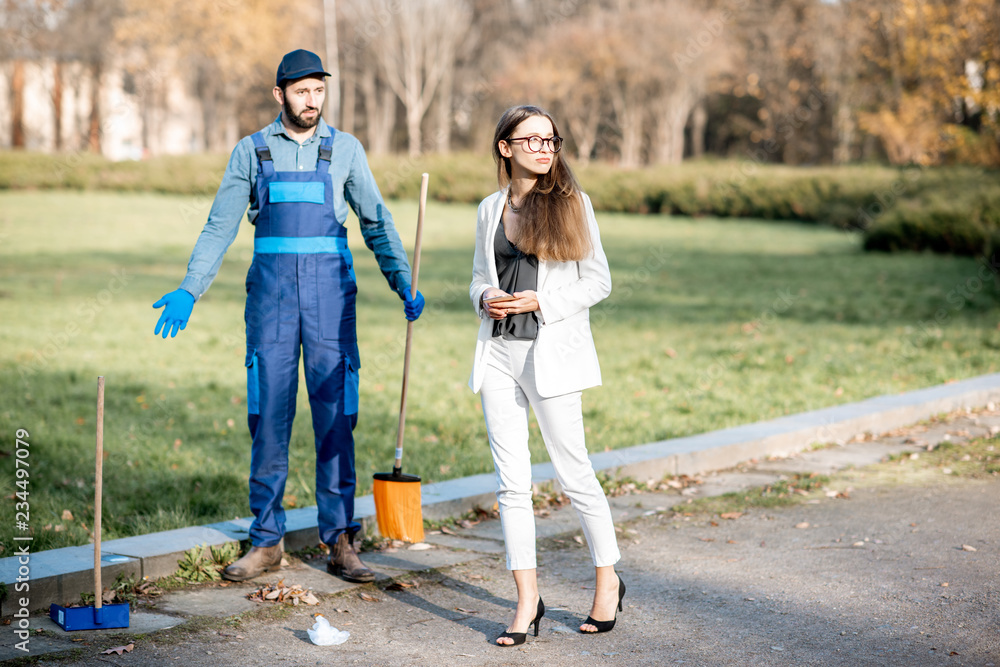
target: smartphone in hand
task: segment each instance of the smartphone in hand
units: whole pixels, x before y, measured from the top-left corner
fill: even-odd
[[[515,300],[518,298],[514,296],[507,294],[502,294],[489,297],[483,298],[484,303],[492,304]]]

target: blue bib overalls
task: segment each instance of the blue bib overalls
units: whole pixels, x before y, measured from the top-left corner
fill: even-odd
[[[247,299],[245,312],[247,343],[248,424],[252,440],[250,506],[255,518],[250,530],[252,544],[263,547],[276,545],[285,533],[285,515],[282,504],[288,468],[288,447],[295,413],[301,348],[315,436],[316,458],[316,497],[320,540],[332,546],[343,531],[355,532],[361,527],[353,521],[355,481],[353,430],[357,422],[359,361],[356,332],[355,300],[357,289],[344,226],[336,219],[329,171],[333,136],[323,139],[314,172],[276,172],[262,133],[253,134],[259,168],[255,187],[259,213],[256,220],[253,260],[246,279]]]

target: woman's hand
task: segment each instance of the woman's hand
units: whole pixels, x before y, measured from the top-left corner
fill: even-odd
[[[507,314],[518,314],[538,311],[540,308],[537,298],[536,292],[532,290],[526,290],[521,292],[516,292],[512,295],[518,298],[514,300],[506,301],[499,305],[503,307]]]
[[[481,303],[484,311],[489,318],[496,320],[501,320],[505,318],[507,311],[505,307],[510,301],[494,303],[493,304],[486,302],[486,299],[495,296],[504,296],[508,294],[498,288],[489,288],[483,292],[481,299]]]

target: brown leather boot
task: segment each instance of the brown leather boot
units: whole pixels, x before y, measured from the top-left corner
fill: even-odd
[[[353,537],[344,532],[339,537],[332,550],[327,566],[328,572],[351,582],[366,583],[374,581],[375,573],[362,563],[353,546]]]
[[[269,547],[260,547],[254,546],[240,559],[226,567],[222,573],[223,578],[232,581],[242,581],[254,578],[265,572],[270,572],[280,569],[283,553],[283,541],[276,545]]]

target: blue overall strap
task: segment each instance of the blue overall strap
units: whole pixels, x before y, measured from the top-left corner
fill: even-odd
[[[262,132],[258,131],[251,136],[254,143],[260,171],[267,177],[273,177],[275,172],[271,155],[270,150],[265,141]]]
[[[332,157],[332,145],[336,130],[330,127],[331,135],[323,139],[320,145],[316,168],[316,172],[321,176],[326,176],[329,169]]]

